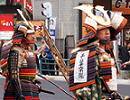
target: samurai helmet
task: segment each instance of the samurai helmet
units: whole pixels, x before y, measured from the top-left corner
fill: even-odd
[[[101,25],[106,25],[104,26],[108,25],[112,24],[111,23],[110,19],[106,11],[105,11],[103,6],[97,6],[93,7],[92,5],[88,4],[85,4],[81,5],[73,8],[76,9],[77,9],[81,10],[87,14],[87,16],[88,16],[97,22],[97,23]],[[103,16],[98,16],[94,14],[95,9],[96,10],[102,12]]]
[[[78,9],[81,10],[87,14],[87,17],[91,18],[93,21],[97,23],[97,24],[91,24],[91,27],[95,27],[94,28],[97,32],[97,30],[101,30],[105,28],[110,28],[111,36],[111,40],[115,40],[116,39],[116,35],[124,28],[127,23],[127,19],[125,18],[121,15],[113,14],[113,16],[111,16],[107,13],[109,12],[103,9],[105,8],[102,6],[96,5],[98,6],[93,7],[93,5],[88,4],[84,4],[76,7],[74,7],[74,9]],[[85,21],[84,24],[90,24],[90,23]],[[108,11],[111,13],[113,12]],[[92,21],[90,22],[92,23]]]
[[[21,44],[21,42],[27,35],[28,34],[32,33],[31,34],[33,33],[34,35],[35,31],[30,29],[27,24],[26,26],[26,23],[20,23],[15,26],[15,31],[13,37],[13,43],[16,44]]]

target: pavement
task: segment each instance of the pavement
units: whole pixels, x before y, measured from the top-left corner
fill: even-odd
[[[119,84],[126,85],[130,85],[130,79],[117,79],[117,83]]]
[[[50,80],[61,81],[65,81],[65,78],[62,76],[53,76],[43,75]],[[119,84],[126,85],[130,85],[130,79],[117,79],[117,83]],[[39,79],[43,79],[38,76],[35,78]]]
[[[130,98],[130,92],[129,94],[130,90],[130,79],[117,79],[117,81],[118,87],[117,85],[118,89],[118,92],[123,96],[129,96]],[[66,89],[66,91],[72,95],[74,95],[72,93],[68,91],[68,84],[66,82],[64,77],[62,76],[50,76],[46,75],[45,77],[52,81],[53,82],[61,82],[57,84],[59,84]],[[62,97],[62,100],[72,100],[71,98],[66,98],[65,94],[61,93],[59,92],[61,91],[56,91],[57,93],[61,95],[61,97],[58,97],[58,95],[57,95],[57,99],[54,100],[60,100],[61,100]],[[45,97],[49,100],[53,100],[50,96],[48,98],[45,94],[43,97]],[[37,77],[37,79],[42,79],[39,77]],[[65,99],[64,97],[65,95]]]
[[[45,75],[43,76],[50,80],[59,81],[65,81],[65,78],[62,76],[53,76]],[[117,79],[117,83],[123,85],[130,85],[130,79]],[[43,79],[41,77],[37,76],[36,75],[36,79]],[[4,77],[0,75],[0,78],[6,78]]]
[[[42,83],[41,85],[43,89],[52,91],[56,94],[54,95],[52,95],[44,93],[40,93],[40,96],[41,100],[74,100],[69,96],[67,95],[62,91],[50,83],[48,81],[44,80],[38,76],[36,78]],[[45,75],[45,77],[49,80],[53,82],[62,88],[66,91],[71,95],[73,96],[73,93],[68,90],[68,85],[65,80],[63,76],[51,76]],[[118,85],[119,93],[125,96],[126,95],[130,96],[129,91],[130,93],[130,80],[122,79],[118,79]],[[4,92],[3,89],[5,78],[6,77],[0,76],[0,91],[1,89],[0,94],[0,100],[2,100]]]

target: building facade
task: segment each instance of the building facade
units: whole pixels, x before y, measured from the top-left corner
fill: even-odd
[[[79,38],[79,15],[78,10],[74,10],[73,7],[77,6],[81,3],[91,3],[92,5],[93,1],[94,0],[33,0],[33,20],[44,20],[44,16],[41,13],[41,12],[43,9],[41,6],[42,3],[46,2],[50,2],[52,5],[52,17],[56,17],[57,24],[56,27],[56,38],[63,38],[63,40],[66,36],[67,35],[74,35],[75,41],[76,42]]]

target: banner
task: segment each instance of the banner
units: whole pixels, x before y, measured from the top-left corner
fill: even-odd
[[[50,17],[49,22],[49,29],[50,35],[52,39],[52,41],[53,39],[55,43],[55,39],[56,27],[56,17]]]
[[[22,4],[31,14],[33,10],[32,9],[32,4],[31,0],[15,0],[12,2]]]
[[[124,14],[130,14],[130,2],[129,4],[130,0],[112,0],[112,11],[118,11],[123,13]]]
[[[0,15],[0,39],[11,39],[14,32],[14,15],[8,14],[3,14],[5,15]]]
[[[31,0],[26,0],[26,8],[31,14],[33,11],[32,4]]]

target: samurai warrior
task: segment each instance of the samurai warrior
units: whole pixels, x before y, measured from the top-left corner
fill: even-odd
[[[16,24],[15,30],[14,37],[13,35],[12,43],[6,46],[6,48],[2,49],[3,52],[6,51],[9,53],[5,58],[4,54],[6,53],[2,53],[2,58],[1,62],[2,66],[2,73],[5,77],[6,75],[5,91],[3,100],[40,100],[39,95],[40,90],[40,86],[36,83],[40,83],[35,79],[37,71],[36,56],[34,52],[34,45],[35,41],[34,36],[34,30],[30,29],[25,23],[21,23],[17,25]]]
[[[69,82],[70,80],[69,89],[70,91],[74,91],[78,99],[79,100],[118,100],[123,100],[122,96],[118,93],[117,92],[117,86],[116,82],[117,70],[114,55],[110,47],[110,45],[111,41],[115,40],[117,34],[123,29],[127,22],[127,19],[120,15],[116,15],[115,13],[111,19],[108,15],[108,14],[103,11],[104,10],[99,8],[101,7],[97,7],[98,10],[105,13],[103,13],[105,17],[105,21],[103,21],[103,16],[99,16],[97,17],[96,15],[92,14],[93,7],[89,5],[80,5],[82,6],[75,7],[75,9],[79,9],[85,12],[87,15],[83,24],[83,31],[82,38],[77,44],[78,47],[72,51],[72,55],[70,61],[70,67],[69,72],[70,70],[69,77]],[[116,20],[118,17],[118,21]]]

